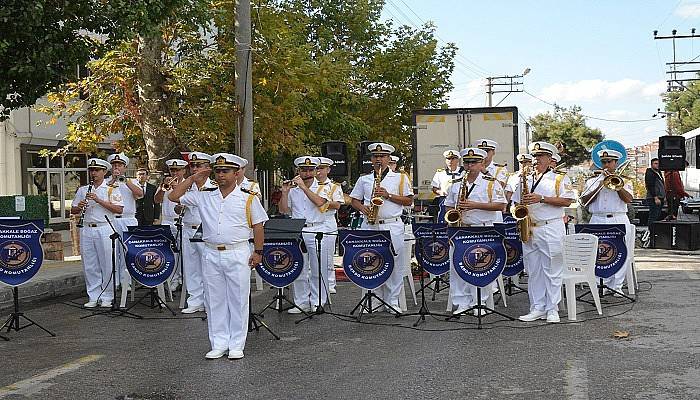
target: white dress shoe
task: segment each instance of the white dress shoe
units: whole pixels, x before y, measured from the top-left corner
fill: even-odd
[[[229,351],[226,349],[221,350],[217,349],[212,349],[212,350],[207,353],[206,352],[205,358],[208,359],[216,359],[220,358],[225,355]]]
[[[476,309],[474,310],[473,311],[473,315],[477,317],[479,316],[479,312],[482,317],[487,315],[491,313],[492,312],[484,309]]]
[[[560,318],[557,311],[553,310],[548,312],[547,313],[546,321],[549,323],[558,323],[560,322]]]
[[[103,308],[111,308],[112,306],[112,301],[103,301],[100,303],[100,307]]]
[[[229,350],[228,355],[228,359],[234,360],[237,359],[242,359],[244,356],[243,351],[237,351]]]
[[[543,319],[546,317],[547,313],[543,311],[534,310],[527,314],[519,317],[519,320],[525,322],[531,322],[539,319]]]
[[[336,288],[330,288],[329,291],[330,294],[336,294],[337,292],[336,293]]]
[[[198,312],[202,312],[205,311],[205,307],[202,305],[198,305],[200,306],[196,306],[188,307],[182,310],[181,313],[186,314],[190,314]]]
[[[307,312],[305,313],[311,312],[311,309],[310,308],[302,307],[292,307],[294,308],[290,308],[287,312],[289,314],[300,314],[303,312]]]
[[[401,313],[401,309],[399,305],[397,304],[390,304],[390,307],[386,307],[386,311],[391,314],[399,314]]]
[[[452,314],[455,315],[461,314],[469,309],[469,307],[467,306],[460,306],[455,310],[454,310]]]
[[[89,301],[82,306],[85,308],[93,308],[97,307],[98,303],[97,301]]]

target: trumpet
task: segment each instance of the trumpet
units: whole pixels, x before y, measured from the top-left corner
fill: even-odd
[[[293,179],[287,179],[289,180],[285,180],[281,183],[284,185],[288,185],[292,188],[294,188],[298,187],[297,183],[292,180]]]
[[[165,191],[171,190],[172,188],[172,183],[178,179],[175,177],[170,177],[166,175],[164,178],[163,182],[161,184],[162,189]]]

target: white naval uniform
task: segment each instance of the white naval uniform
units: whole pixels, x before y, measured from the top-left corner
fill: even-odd
[[[262,202],[262,196],[259,184],[257,182],[250,180],[246,177],[244,177],[240,184],[241,188],[255,193]]]
[[[403,272],[399,266],[399,257],[405,245],[404,240],[404,224],[401,218],[404,206],[385,198],[384,204],[379,207],[377,223],[373,225],[368,224],[365,215],[360,229],[383,231],[390,231],[391,239],[395,254],[394,259],[394,268],[391,275],[383,285],[375,290],[376,294],[395,309],[399,310],[399,296],[403,281]],[[401,173],[389,171],[380,184],[389,194],[403,196],[412,196],[413,192],[409,179]],[[374,173],[370,173],[360,177],[352,191],[350,197],[363,202],[364,205],[369,206],[375,183]]]
[[[445,201],[446,207],[455,207],[458,202],[462,184],[466,183],[468,188],[474,186],[467,199],[473,201],[481,203],[506,203],[503,189],[497,181],[485,179],[485,174],[479,174],[473,183],[466,182],[466,178],[452,186]],[[460,308],[474,306],[477,302],[477,288],[463,280],[457,273],[452,262],[453,247],[450,247],[450,262],[451,266],[450,281],[450,292],[452,304]],[[462,225],[467,226],[490,226],[503,221],[502,211],[475,210],[465,211],[462,216]],[[482,290],[481,304],[485,304],[491,294],[491,290]]]
[[[325,215],[308,197],[301,188],[296,187],[291,189],[288,194],[288,205],[291,211],[291,217],[297,219],[305,219],[305,224],[302,232],[302,236],[307,251],[304,255],[304,268],[301,274],[292,284],[294,296],[294,303],[303,310],[310,310],[312,306],[318,306],[320,297],[322,306],[328,302],[328,277],[329,271],[328,260],[332,259],[333,251],[332,242],[334,236],[324,234],[321,243],[320,255],[321,261],[321,287],[319,287],[319,276],[318,249],[316,238],[316,232],[332,233],[331,227],[327,227]],[[320,185],[314,177],[313,183],[308,188],[324,199],[328,200],[330,187],[326,184]]]
[[[449,170],[449,168],[442,169],[438,169],[434,175],[433,179],[430,186],[439,188],[441,193],[447,193],[452,185],[453,180],[461,178],[465,174],[464,168],[460,166],[455,170]]]
[[[190,190],[180,198],[180,203],[187,206],[198,214],[201,220],[203,229],[203,262],[202,269],[209,336],[212,350],[243,351],[248,329],[250,283],[251,269],[248,264],[251,253],[251,248],[248,243],[253,225],[267,221],[268,217],[256,196],[245,193],[238,186],[224,199],[219,189],[207,191]]]
[[[112,264],[112,245],[109,236],[113,233],[104,216],[108,216],[112,221],[115,214],[93,201],[89,201],[84,216],[84,224],[80,231],[80,245],[81,257],[84,270],[87,294],[90,302],[99,301],[106,303],[112,302],[114,297],[113,288],[111,280]],[[91,190],[101,199],[116,205],[123,205],[120,192],[108,186],[105,179],[100,186]],[[77,191],[72,203],[72,207],[77,207],[80,202],[86,198],[88,186],[82,186]]]
[[[563,220],[564,214],[564,208],[542,203],[529,205],[529,212],[532,222],[532,235],[528,242],[523,243],[524,266],[528,274],[528,294],[530,302],[530,311],[558,311],[558,305],[561,299],[561,291],[563,267],[562,250],[562,239],[566,234]],[[572,185],[568,177],[548,170],[533,192],[532,187],[539,177],[528,176],[527,180],[530,191],[547,197],[557,197],[571,199],[575,199]],[[513,193],[512,201],[520,203],[520,182]]]
[[[328,280],[329,290],[336,289],[336,284],[335,267],[333,259],[336,247],[336,241],[338,237],[338,229],[336,216],[338,210],[328,208],[323,214],[325,218],[324,223],[327,232],[331,232],[331,235],[324,235],[322,247],[330,249],[327,253],[328,257],[327,263],[328,267]],[[344,204],[344,195],[341,185],[334,183],[332,180],[328,179],[323,183],[328,186],[329,200],[343,204]]]
[[[499,166],[492,162],[484,169],[488,175],[494,178],[498,181],[506,185],[508,178],[508,171],[506,166]]]
[[[202,221],[196,205],[190,205],[188,204],[182,219],[182,253],[184,267],[183,272],[185,279],[185,284],[188,295],[187,302],[188,308],[202,306],[204,303],[204,293],[202,271],[202,266],[204,254],[204,243],[200,242],[191,242],[190,240],[196,233]],[[202,191],[209,188],[215,188],[217,187],[211,179],[207,178],[201,188],[198,188],[196,183],[192,184],[187,193]]]
[[[163,199],[161,205],[161,225],[169,225],[174,238],[179,241],[175,245],[179,248],[181,247],[177,232],[176,222],[178,215],[175,211],[175,207],[177,203],[170,201],[168,197],[172,190],[172,189],[164,191]],[[169,279],[169,285],[173,290],[181,281],[181,269],[179,265],[179,257],[176,257],[178,263]]]
[[[113,190],[118,190],[121,195],[124,207],[121,215],[115,215],[114,225],[116,230],[121,234],[128,231],[128,226],[138,226],[138,221],[135,216],[136,210],[136,199],[133,193],[126,183],[118,181],[114,183],[115,189]],[[131,278],[127,271],[125,257],[122,246],[117,246],[119,255],[118,261],[119,263],[119,267],[117,271],[119,278],[118,282],[129,285]],[[136,186],[141,187],[138,179],[129,179]]]
[[[621,269],[613,276],[604,280],[605,285],[617,291],[621,290],[634,253],[635,231],[635,227],[630,222],[627,214],[628,208],[627,204],[620,198],[617,192],[604,187],[587,207],[591,215],[590,224],[624,224],[626,230],[625,239],[628,255]],[[605,177],[601,174],[586,181],[586,185],[582,195],[582,197],[594,190]],[[632,193],[632,187],[629,181],[625,181],[624,188],[628,193]]]
[[[521,169],[510,175],[508,177],[504,190],[507,192],[514,193],[519,184],[521,177],[522,169]]]

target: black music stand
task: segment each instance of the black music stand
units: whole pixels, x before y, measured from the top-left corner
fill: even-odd
[[[127,250],[120,233],[115,228],[108,216],[104,216],[107,222],[113,232],[110,236],[112,247],[111,245],[112,251],[111,255],[112,267],[110,279],[112,281],[113,295],[112,304],[110,308],[106,310],[92,313],[92,314],[80,317],[80,319],[83,319],[98,315],[107,315],[113,317],[123,316],[125,317],[137,319],[143,319],[143,316],[132,313],[127,310],[121,310],[116,300],[117,288],[116,276],[117,252],[116,244],[117,240],[126,254]]]
[[[301,232],[305,223],[304,219],[277,218],[268,220],[264,226],[265,240],[278,240],[301,241]],[[273,298],[262,310],[257,313],[251,314],[257,317],[263,317],[264,310],[271,309],[275,309],[280,313],[290,309],[295,308],[305,315],[309,315],[284,294],[284,288],[276,287],[276,293]],[[288,304],[288,308],[283,306],[283,302]],[[276,307],[272,306],[277,303]]]
[[[417,326],[422,322],[425,322],[425,316],[427,315],[443,317],[449,317],[449,315],[431,312],[427,306],[425,295],[425,289],[430,283],[425,286],[424,279],[425,271],[423,266],[422,253],[422,249],[420,252],[416,251],[416,253],[421,255],[418,261],[420,276],[421,289],[417,291],[421,293],[421,306],[418,312],[414,313],[401,314],[401,316],[413,316],[418,315],[419,317],[417,321],[413,324],[413,328]],[[422,241],[425,240],[421,237],[417,237],[417,245],[422,247]],[[437,276],[430,281],[432,282],[436,282],[436,286],[439,282],[435,280],[441,276]],[[433,301],[436,292],[433,289]],[[432,232],[433,236],[435,235],[434,229]]]
[[[478,319],[478,329],[481,329],[482,323],[482,319],[487,315],[492,313],[498,315],[507,319],[511,321],[515,321],[515,318],[490,308],[483,304],[481,300],[481,292],[482,288],[477,286],[477,304],[457,314],[454,314],[445,319],[449,321],[453,319],[457,319],[463,315],[472,315],[475,310],[478,314],[473,316]],[[489,285],[493,283],[492,281]]]
[[[12,330],[19,331],[30,326],[34,325],[41,329],[53,337],[57,336],[56,335],[33,320],[20,311],[19,304],[18,287],[14,286],[13,289],[13,296],[14,310],[5,322],[0,328],[0,331],[6,327],[8,333]],[[30,322],[22,327],[20,323],[22,318]],[[0,338],[8,342],[10,339],[1,335]]]

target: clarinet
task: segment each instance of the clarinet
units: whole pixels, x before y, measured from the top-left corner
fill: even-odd
[[[87,207],[87,194],[91,193],[93,185],[93,182],[94,181],[90,180],[86,194],[85,203],[86,204],[82,207],[79,220],[76,226],[79,228],[82,228],[84,224],[84,220],[85,214]]]

